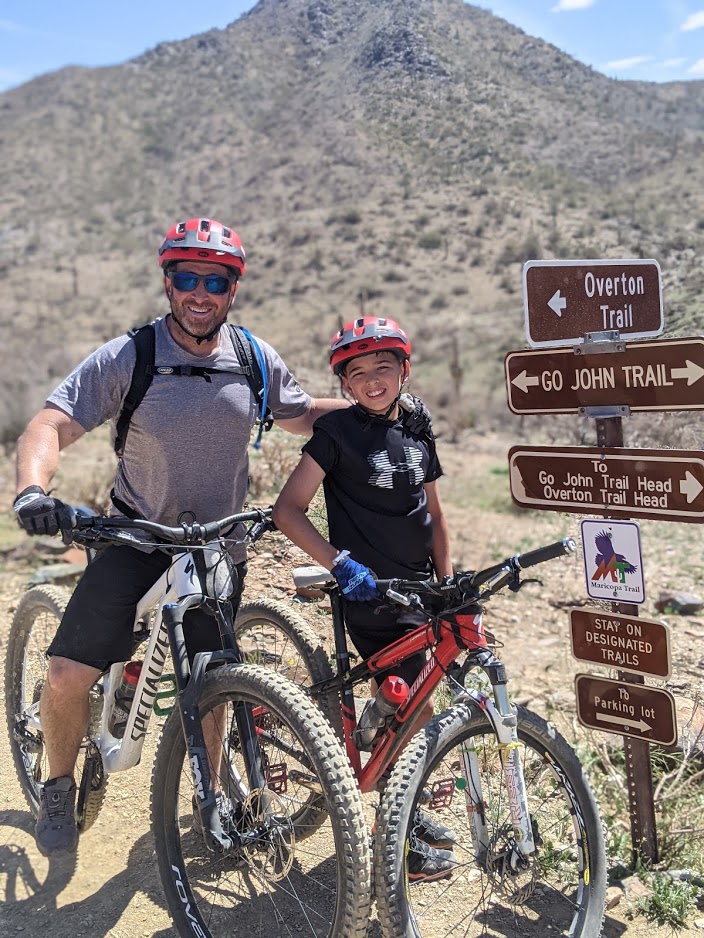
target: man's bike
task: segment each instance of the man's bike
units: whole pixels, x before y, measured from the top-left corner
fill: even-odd
[[[596,802],[575,752],[553,726],[539,716],[509,701],[507,671],[497,655],[495,638],[484,631],[481,606],[502,589],[521,589],[521,570],[575,551],[575,542],[569,538],[475,572],[459,573],[442,581],[379,580],[376,585],[386,600],[425,613],[426,623],[353,668],[345,635],[345,602],[329,572],[321,567],[300,568],[293,576],[299,586],[318,586],[331,600],[337,675],[311,685],[309,692],[328,712],[340,709],[346,749],[362,792],[371,792],[388,777],[377,816],[373,861],[378,914],[385,938],[497,936],[595,938],[601,934],[605,907],[606,861],[602,826]],[[354,687],[377,674],[390,671],[419,650],[428,652],[428,661],[399,708],[379,730],[363,763],[356,726]],[[458,840],[452,847],[456,863],[445,878],[414,884],[409,877],[407,855],[417,842],[419,808],[431,822],[453,830]],[[411,739],[420,709],[437,689],[451,704]]]
[[[139,602],[134,623],[133,658],[143,659],[126,723],[116,730],[115,696],[123,678],[125,662],[116,662],[99,679],[90,692],[90,719],[79,755],[77,813],[79,832],[89,829],[102,806],[109,776],[138,764],[152,713],[170,699],[173,708],[165,722],[155,756],[152,778],[151,815],[159,870],[167,903],[179,934],[191,936],[313,936],[319,938],[359,938],[366,934],[370,896],[370,858],[361,798],[344,752],[319,708],[290,679],[302,663],[313,676],[326,664],[310,630],[289,628],[286,651],[271,641],[273,606],[263,626],[255,603],[243,612],[241,624],[234,624],[231,603],[236,572],[228,551],[233,543],[252,543],[272,527],[268,510],[254,509],[205,525],[195,523],[169,527],[146,521],[92,517],[79,513],[72,539],[90,549],[110,544],[136,546],[135,531],[144,532],[173,557],[171,565]],[[9,637],[5,681],[11,751],[22,789],[33,812],[38,810],[40,787],[48,772],[38,704],[48,666],[46,652],[70,595],[60,588],[40,586],[27,591],[17,607]],[[182,624],[187,609],[203,605],[218,619],[224,650],[197,654],[190,669]],[[173,661],[174,675],[163,681],[168,654]],[[284,609],[275,627],[289,623]]]

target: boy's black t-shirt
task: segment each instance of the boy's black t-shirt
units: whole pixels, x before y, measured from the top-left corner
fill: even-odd
[[[400,419],[393,421],[371,418],[356,405],[348,409],[333,411],[319,418],[314,425],[314,434],[302,449],[327,473],[323,484],[327,510],[330,542],[340,549],[348,549],[353,559],[366,565],[380,578],[421,578],[431,574],[431,518],[428,512],[424,484],[440,477],[442,472],[431,433],[421,436],[411,434]]]

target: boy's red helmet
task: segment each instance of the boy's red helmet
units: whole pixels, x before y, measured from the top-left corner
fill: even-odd
[[[406,334],[393,319],[368,316],[349,322],[332,337],[329,355],[331,370],[335,375],[339,375],[347,362],[356,357],[370,353],[388,350],[396,352],[403,359],[409,359],[412,351],[411,343]]]
[[[245,262],[245,252],[239,237],[235,231],[218,221],[206,218],[196,218],[173,225],[169,230],[164,241],[159,250],[159,263],[162,268],[166,268],[172,263],[185,260],[203,261],[221,264],[232,268],[237,271],[238,277],[244,275],[246,267]]]

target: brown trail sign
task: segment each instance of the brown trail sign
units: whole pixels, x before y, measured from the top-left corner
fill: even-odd
[[[578,720],[586,727],[671,746],[677,742],[677,727],[674,697],[665,690],[640,684],[633,684],[579,673],[575,679]]]
[[[662,289],[659,263],[655,260],[614,259],[610,260],[571,260],[529,261],[523,267],[523,291],[526,333],[529,344],[534,347],[578,344],[585,333],[616,330],[623,336],[642,337],[659,335],[663,329]]]
[[[576,608],[570,610],[570,625],[573,656],[579,661],[597,664],[643,675],[667,679],[671,672],[671,664],[668,626],[660,622],[622,614],[617,612],[591,611]]]
[[[509,450],[509,468],[511,495],[515,503],[523,507],[625,518],[636,517],[699,523],[704,522],[704,453],[696,451],[660,450],[634,450],[614,448],[594,449],[579,447],[517,447]]]
[[[669,340],[655,340],[639,343],[624,343],[623,351],[580,354],[580,349],[525,350],[508,353],[505,359],[505,371],[509,409],[516,414],[561,413],[575,413],[592,406],[627,406],[633,411],[659,411],[704,409],[704,337],[692,337]]]

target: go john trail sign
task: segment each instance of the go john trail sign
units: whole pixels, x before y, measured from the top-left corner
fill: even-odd
[[[530,346],[539,347],[579,344],[585,333],[616,330],[623,336],[644,337],[659,335],[663,329],[663,312],[660,267],[656,260],[613,259],[609,260],[572,260],[530,261],[523,267],[523,289],[526,335]]]
[[[577,413],[588,407],[623,405],[634,411],[660,411],[704,409],[704,337],[691,337],[668,340],[653,340],[645,342],[623,343],[620,351],[582,354],[579,347],[574,349],[528,350],[511,352],[504,358],[509,409],[518,414],[559,413]]]
[[[509,468],[511,495],[515,503],[523,507],[627,518],[635,517],[684,522],[704,522],[704,452],[695,451],[567,447],[529,447],[515,446],[509,450]]]

